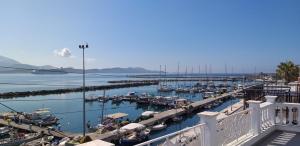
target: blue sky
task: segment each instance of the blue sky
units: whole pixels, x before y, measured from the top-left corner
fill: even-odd
[[[41,65],[68,66],[81,67],[81,52],[78,48],[78,44],[84,41],[88,42],[90,46],[86,51],[88,63],[88,68],[121,67],[138,66],[158,70],[160,64],[166,64],[169,71],[177,71],[177,62],[180,62],[182,72],[187,64],[190,72],[192,66],[197,71],[200,64],[203,73],[205,64],[212,66],[212,72],[224,72],[226,63],[230,72],[233,68],[234,72],[254,72],[255,66],[257,71],[272,72],[280,61],[291,60],[300,64],[300,0],[170,0],[80,0],[28,0],[24,1],[4,0],[0,2],[0,55],[6,56],[27,64]],[[68,48],[71,52],[70,57],[62,57],[54,54],[64,48]]]

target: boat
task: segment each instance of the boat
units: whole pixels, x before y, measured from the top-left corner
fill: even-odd
[[[163,123],[156,125],[154,125],[151,129],[151,131],[159,131],[165,129],[167,126],[164,122]]]
[[[96,101],[99,99],[97,96],[92,95],[90,96],[85,97],[85,101],[87,102],[91,102]]]
[[[189,103],[187,99],[182,98],[180,99],[176,99],[174,102],[176,108],[181,108],[179,107],[187,106]]]
[[[151,97],[148,93],[144,93],[137,99],[137,103],[140,104],[149,104],[152,97],[152,95]]]
[[[124,134],[124,136],[119,140],[119,144],[122,146],[130,146],[135,145],[139,143],[141,143],[149,139],[149,135],[151,131],[151,130],[145,127],[145,125],[137,123],[131,123],[127,125],[120,128],[120,132]]]
[[[181,121],[183,118],[180,116],[175,116],[177,117],[173,117],[172,120],[172,121],[177,122]]]
[[[163,86],[161,86],[158,90],[158,92],[171,92],[174,90],[170,87],[165,85]]]
[[[0,127],[0,137],[2,138],[8,136],[9,136],[10,128],[8,127]]]
[[[189,93],[191,91],[187,88],[178,88],[174,91],[177,93]]]
[[[3,146],[20,146],[18,145],[27,146],[32,146],[30,145],[26,145],[26,143],[33,141],[42,137],[42,134],[34,133],[25,134],[23,133],[14,133],[10,138],[2,139],[0,141],[0,145]]]
[[[117,95],[115,95],[114,97],[113,95],[112,102],[113,103],[121,103],[122,101],[122,97]]]
[[[110,99],[106,96],[99,96],[98,99],[99,102],[106,102]]]
[[[211,98],[215,97],[215,93],[213,92],[204,92],[203,95],[203,99]]]
[[[136,92],[130,92],[126,95],[125,95],[124,99],[127,100],[132,101],[130,100],[135,100],[139,97],[138,96]]]
[[[45,108],[43,109],[39,109],[31,113],[24,113],[24,118],[22,118],[22,122],[29,124],[32,124],[40,126],[48,126],[52,125],[57,124],[57,123],[59,119],[54,116],[49,110],[50,109]]]
[[[159,112],[150,111],[146,111],[144,112],[140,115],[144,118],[148,118],[154,116],[154,114],[157,114]]]

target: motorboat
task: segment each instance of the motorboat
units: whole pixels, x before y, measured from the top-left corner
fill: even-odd
[[[154,114],[157,114],[159,112],[150,111],[146,111],[144,112],[140,115],[144,118],[148,118],[154,116]]]
[[[157,125],[154,125],[151,129],[151,131],[159,131],[165,129],[167,126],[164,122]]]

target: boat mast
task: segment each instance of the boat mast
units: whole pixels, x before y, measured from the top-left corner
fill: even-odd
[[[178,89],[179,87],[179,63],[178,61],[177,72],[177,76],[176,85]]]
[[[101,123],[103,123],[104,117],[104,105],[105,101],[104,103],[105,97],[105,90],[103,90],[103,96],[102,105],[101,118]]]
[[[163,86],[167,87],[167,78],[166,65],[165,66],[165,85]]]
[[[160,66],[159,79],[159,89],[161,89],[161,75],[162,77],[161,70],[161,64]]]

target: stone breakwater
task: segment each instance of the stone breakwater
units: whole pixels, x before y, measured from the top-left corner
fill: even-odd
[[[76,88],[66,88],[60,89],[46,90],[30,91],[14,92],[10,92],[0,93],[0,98],[8,98],[21,97],[32,96],[41,95],[60,94],[75,92],[81,92],[83,91],[83,87],[80,87]],[[144,86],[156,85],[160,82],[156,81],[152,81],[142,82],[142,81],[140,82],[124,83],[108,85],[92,86],[87,86],[85,87],[85,91],[108,90],[111,89],[126,88]]]

